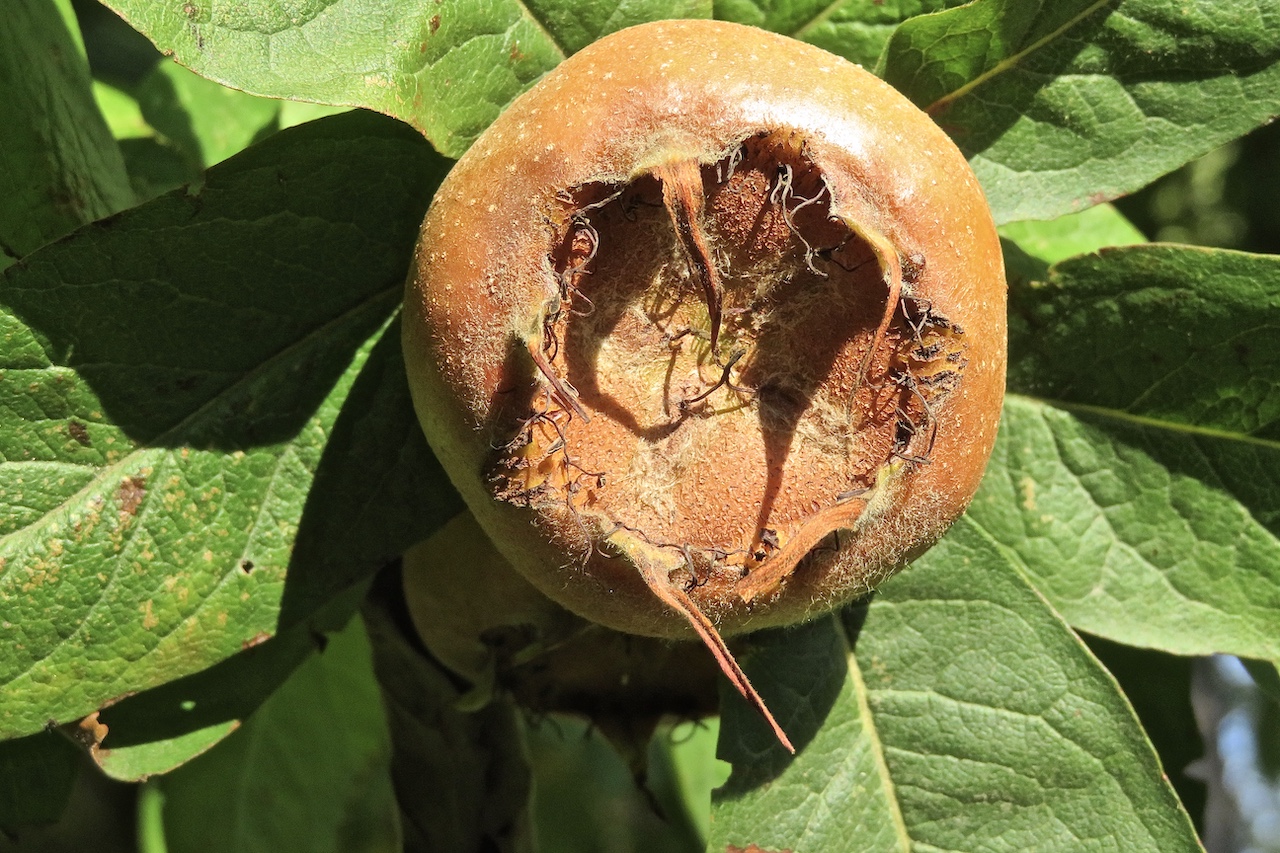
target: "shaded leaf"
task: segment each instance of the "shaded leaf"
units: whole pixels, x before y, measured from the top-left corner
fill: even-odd
[[[0,733],[13,736],[83,715],[109,700],[204,668],[276,632],[282,598],[318,606],[317,588],[333,593],[329,570],[350,573],[357,556],[339,547],[297,570],[294,542],[302,512],[338,513],[344,499],[378,495],[377,480],[330,498],[307,496],[343,401],[398,300],[418,222],[444,166],[410,130],[378,116],[353,113],[279,134],[212,171],[199,190],[171,194],[105,223],[89,227],[11,268],[3,281],[0,479],[0,555],[5,563],[0,588]],[[374,448],[398,463],[403,447]],[[362,554],[359,564],[371,570],[378,557]],[[377,517],[377,506],[349,507]],[[286,625],[306,616],[297,606]]]
[[[12,832],[20,825],[54,822],[58,820],[69,799],[79,768],[78,749],[59,732],[51,730],[0,743],[0,833]]]
[[[121,156],[93,100],[89,75],[78,32],[73,35],[58,6],[46,0],[10,0],[0,18],[0,199],[0,271],[22,256],[88,222],[104,217],[134,202]]]
[[[1002,543],[1072,625],[1119,642],[1193,655],[1226,652],[1275,661],[1280,658],[1280,635],[1275,629],[1280,588],[1280,358],[1266,342],[1280,325],[1280,258],[1152,244],[1067,260],[1053,268],[1046,283],[1011,291],[1010,389],[1024,395],[1008,398],[993,461],[969,514]]]
[[[400,0],[318,0],[305,6],[285,7],[272,0],[252,0],[232,5],[199,4],[180,0],[107,0],[109,5],[176,59],[203,76],[254,94],[339,105],[364,107],[399,117],[420,130],[443,153],[458,157],[512,99],[570,53],[601,36],[632,24],[663,17],[708,17],[710,0],[636,0],[604,4],[582,0],[573,3],[457,0],[423,3]]]
[[[1202,780],[1188,775],[1187,769],[1205,756],[1205,749],[1192,704],[1192,672],[1194,659],[1113,643],[1102,638],[1085,636],[1088,646],[1120,684],[1125,696],[1133,707],[1146,734],[1154,746],[1174,790],[1199,830],[1205,807],[1206,787]]]
[[[184,184],[196,181],[203,171],[198,152],[193,156],[189,155],[148,123],[136,98],[123,90],[95,81],[94,86],[95,98],[121,151],[134,193],[140,203],[153,199]]]
[[[390,738],[372,671],[371,651],[362,621],[354,618],[348,628],[333,637],[323,653],[309,660],[236,732],[216,748],[158,781],[164,796],[164,822],[169,851],[316,851],[390,851],[400,849],[394,799],[389,780]]]
[[[185,184],[196,182],[200,177],[200,170],[192,164],[174,144],[156,134],[148,136],[124,138],[119,143],[134,190],[140,201],[148,201]]]
[[[1257,686],[1265,694],[1275,703],[1280,704],[1280,670],[1275,663],[1245,659],[1242,662]]]
[[[81,32],[72,0],[50,0],[60,16],[69,36],[77,51],[83,57],[87,56],[83,36]]]
[[[813,853],[845,848],[854,838],[858,851],[907,851],[913,847],[885,763],[884,750],[868,707],[861,671],[841,624],[832,616],[797,627],[754,634],[739,655],[742,665],[798,751],[794,757],[787,754],[754,710],[729,690],[722,690],[722,720],[718,757],[734,766],[725,785],[713,793],[710,850],[745,849],[754,844],[763,849]]]
[[[1198,0],[1184,4],[1161,0],[1068,0],[1052,3],[1029,3],[1018,0],[980,0],[962,7],[913,19],[899,27],[886,50],[885,78],[933,115],[967,155],[990,199],[997,222],[1054,216],[1124,195],[1280,114],[1280,7],[1243,0]]]
[[[1054,268],[1042,286],[1015,289],[1011,294],[1011,353],[1010,386],[1021,393],[1123,414],[1126,420],[1147,422],[1264,446],[1280,439],[1280,353],[1267,344],[1280,323],[1280,257],[1181,246],[1151,245],[1115,250],[1063,262]]]
[[[700,835],[693,815],[687,810],[696,803],[703,824],[710,806],[710,785],[683,792],[665,790],[653,782],[666,782],[651,764],[644,781],[634,776],[627,760],[604,733],[582,717],[557,713],[528,719],[523,729],[535,791],[531,808],[538,850],[559,853],[596,853],[600,851],[662,851],[666,853],[699,853],[707,849],[705,834]],[[714,737],[703,732],[695,758],[714,768]],[[663,726],[649,745],[649,757],[663,755],[662,739],[670,736],[671,728]]]
[[[518,853],[529,850],[529,827],[527,811],[531,783],[513,705],[497,701],[472,714],[458,709],[465,688],[422,653],[405,608],[399,571],[391,568],[376,577],[373,590],[363,609],[373,646],[375,668],[390,725],[393,752],[389,771],[400,812],[406,851],[489,850]]]

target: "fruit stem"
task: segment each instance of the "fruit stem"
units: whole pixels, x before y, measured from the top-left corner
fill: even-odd
[[[637,563],[645,582],[658,598],[684,616],[707,647],[724,674],[743,697],[761,716],[771,728],[774,735],[786,750],[793,755],[796,750],[755,689],[712,623],[681,587],[672,583],[667,572],[647,559],[638,559]]]
[[[653,174],[661,182],[663,202],[672,222],[678,240],[686,255],[692,271],[701,284],[710,320],[710,344],[712,354],[716,352],[722,312],[719,273],[710,254],[701,218],[705,203],[701,167],[696,159],[684,159],[666,163],[654,169]]]

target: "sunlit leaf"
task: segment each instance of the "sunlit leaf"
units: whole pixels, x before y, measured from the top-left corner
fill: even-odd
[[[7,271],[0,289],[1,399],[0,528],[0,736],[21,734],[84,715],[111,699],[195,672],[273,634],[279,625],[299,621],[408,543],[386,542],[370,553],[371,534],[324,521],[363,518],[389,527],[416,509],[410,504],[390,514],[374,499],[385,486],[416,496],[424,487],[393,485],[406,450],[426,465],[431,460],[408,412],[406,387],[393,384],[399,416],[368,437],[349,438],[358,450],[340,471],[326,448],[346,398],[397,305],[417,224],[444,165],[410,129],[376,116],[355,113],[282,133],[211,171],[199,189],[177,192],[48,247]],[[395,331],[382,347],[394,380],[400,345]],[[310,495],[316,477],[331,479],[336,489]],[[451,489],[439,480],[439,500],[456,512]]]
[[[1052,217],[1124,195],[1280,114],[1280,6],[1248,0],[1061,0],[1051,3],[1020,0],[978,0],[962,7],[913,19],[897,29],[886,52],[885,78],[933,115],[968,156],[987,193],[998,222]]]
[[[856,845],[855,850],[1034,850],[1073,853],[1090,850],[1199,851],[1192,827],[1163,776],[1155,754],[1116,685],[1047,603],[1024,581],[1016,562],[977,525],[963,518],[940,544],[882,588],[868,610],[848,610],[843,623],[832,616],[798,629],[761,634],[743,664],[799,750],[789,758],[745,706],[729,697],[722,726],[721,756],[735,763],[735,775],[717,795],[710,850],[720,844],[819,853]]]
[[[1047,281],[1011,290],[1010,397],[991,466],[969,514],[1013,554],[1040,589],[1074,625],[1109,639],[1184,654],[1227,652],[1274,661],[1280,658],[1280,634],[1275,629],[1280,590],[1280,359],[1267,342],[1280,326],[1280,260],[1228,251],[1154,245],[1111,250],[1062,262],[1051,269]]]
[[[126,207],[134,201],[121,156],[94,101],[87,66],[77,30],[73,35],[58,7],[47,0],[9,0],[0,19],[0,200],[0,270],[24,255],[82,225]]]
[[[710,16],[710,0],[629,0],[604,4],[587,0],[572,3],[458,0],[423,3],[404,0],[322,0],[288,7],[272,0],[250,0],[233,4],[195,3],[184,0],[108,0],[107,4],[184,65],[209,78],[250,93],[337,105],[361,106],[401,118],[423,132],[445,155],[458,156],[513,98],[568,55],[605,34],[645,20]]]

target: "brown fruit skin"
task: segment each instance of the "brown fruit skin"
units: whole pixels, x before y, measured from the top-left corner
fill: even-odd
[[[546,255],[565,221],[556,193],[591,181],[624,182],[640,170],[679,155],[714,163],[747,136],[762,129],[796,131],[830,183],[833,210],[887,237],[903,259],[917,252],[928,260],[912,291],[965,330],[967,366],[959,387],[936,411],[937,434],[928,464],[904,466],[867,510],[856,536],[845,534],[839,551],[812,557],[774,593],[746,605],[722,575],[689,593],[724,635],[809,619],[869,590],[936,541],[963,510],[976,490],[994,441],[1003,396],[1006,353],[1005,281],[998,237],[980,187],[959,150],[931,120],[892,88],[860,68],[811,46],[754,28],[712,21],[672,21],[642,25],[609,36],[568,59],[508,108],[452,170],[427,213],[409,277],[404,312],[404,350],[418,418],[447,472],[484,529],[516,568],[545,594],[578,614],[618,630],[654,636],[688,637],[686,619],[656,600],[629,559],[592,550],[571,512],[525,508],[494,500],[483,474],[497,440],[487,428],[515,376],[530,381],[535,372],[511,361],[521,335],[534,335],[551,273]],[[759,496],[744,493],[729,511],[755,515]]]

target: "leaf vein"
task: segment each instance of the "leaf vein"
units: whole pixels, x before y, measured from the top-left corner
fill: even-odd
[[[987,81],[1018,64],[1022,59],[1065,33],[1106,6],[1119,3],[1121,0],[1097,0],[1097,1],[1046,35],[1006,57],[955,90],[937,99],[925,109],[928,113],[934,114]]]

